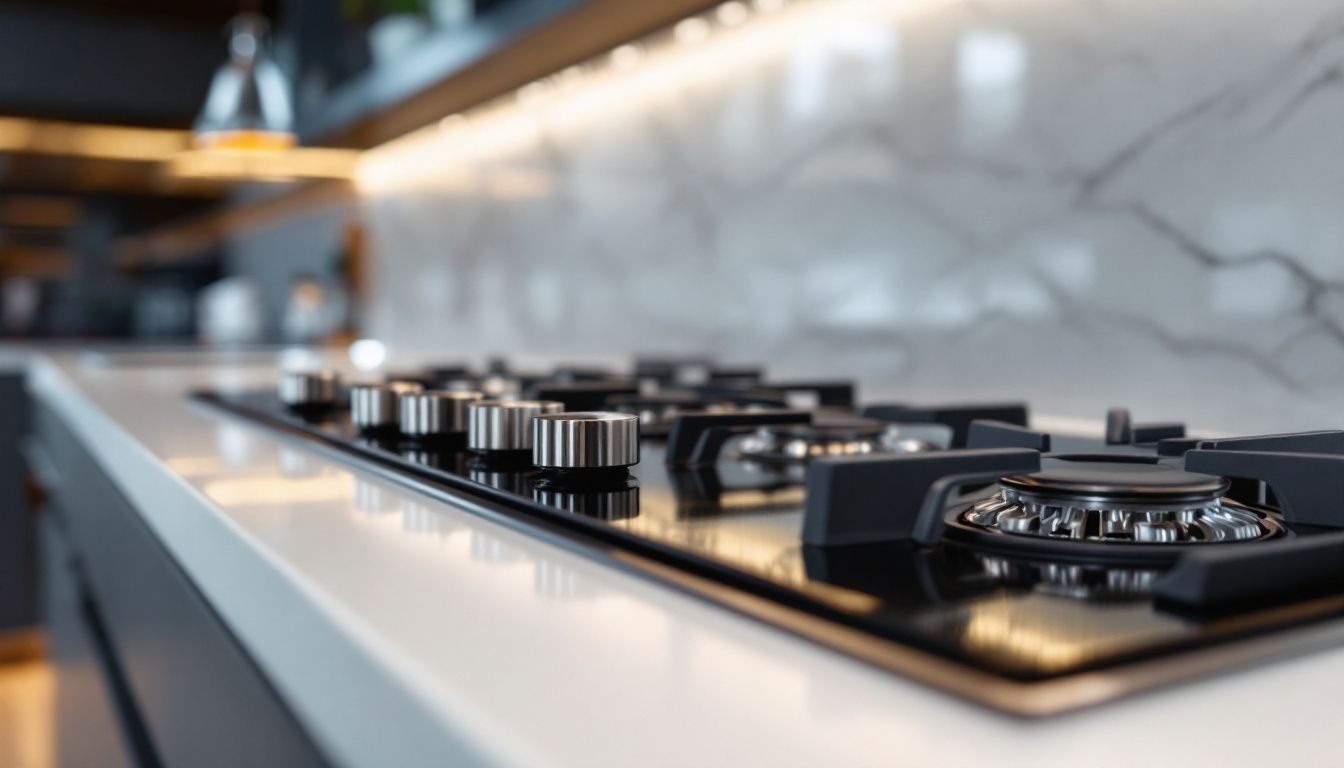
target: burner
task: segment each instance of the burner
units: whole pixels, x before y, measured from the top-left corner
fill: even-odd
[[[1279,532],[1278,524],[1262,512],[1225,498],[1229,483],[1221,477],[1187,472],[1154,462],[1126,461],[1115,456],[1046,459],[1040,472],[1001,478],[999,493],[972,506],[962,516],[963,522],[978,528],[1011,535],[1064,540],[1125,544],[1156,544],[1238,542],[1272,537]]]
[[[817,457],[935,450],[941,447],[932,441],[905,436],[893,425],[877,420],[852,417],[834,417],[809,424],[789,423],[763,426],[741,442],[739,450],[741,457],[775,463],[803,462]]]

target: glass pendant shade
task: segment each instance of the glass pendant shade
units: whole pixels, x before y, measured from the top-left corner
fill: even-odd
[[[268,22],[258,14],[244,13],[234,18],[229,25],[229,58],[215,74],[203,108],[194,126],[196,146],[204,148],[251,149],[287,149],[296,143],[292,105],[287,79],[269,56],[267,48]]]

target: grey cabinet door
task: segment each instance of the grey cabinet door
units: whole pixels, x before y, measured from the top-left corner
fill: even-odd
[[[62,768],[131,768],[139,763],[133,758],[125,723],[118,708],[108,665],[87,614],[77,579],[73,557],[54,518],[49,514],[41,525],[42,605],[48,632],[49,658],[55,674],[54,707],[56,765]]]

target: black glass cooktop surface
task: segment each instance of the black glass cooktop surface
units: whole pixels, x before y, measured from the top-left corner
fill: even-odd
[[[545,533],[587,546],[638,570],[873,663],[1000,709],[1028,715],[1047,714],[1104,701],[1131,692],[1338,640],[1344,593],[1309,589],[1293,601],[1245,602],[1215,611],[1173,607],[1154,597],[1153,586],[1173,564],[1169,560],[1068,557],[1068,547],[1033,549],[1027,536],[1014,536],[1010,525],[1036,525],[1029,533],[1087,540],[1092,549],[1125,546],[1107,537],[1177,535],[1170,526],[1150,524],[1152,498],[1124,499],[1125,510],[1100,500],[1086,475],[1069,466],[1055,479],[1092,494],[1093,519],[1071,518],[1047,499],[1034,499],[1032,483],[983,484],[947,509],[950,534],[934,544],[888,541],[834,547],[807,545],[800,539],[806,499],[802,463],[761,462],[727,449],[713,466],[675,468],[665,465],[666,440],[646,438],[627,478],[620,474],[587,484],[554,484],[524,461],[488,461],[459,447],[427,445],[394,435],[370,436],[355,431],[344,408],[306,417],[284,408],[271,391],[230,395],[200,393],[198,399],[308,440],[364,465],[409,478],[455,499],[471,499]],[[1169,472],[1150,494],[1187,493],[1179,536],[1236,536],[1247,523],[1197,496],[1224,490],[1221,479],[1203,486]],[[1249,548],[1296,535],[1269,506],[1246,515],[1265,521],[1244,541],[1194,543],[1209,548]],[[1055,448],[1104,451],[1100,442],[1056,439]],[[1126,448],[1122,453],[1146,456],[1149,450]]]

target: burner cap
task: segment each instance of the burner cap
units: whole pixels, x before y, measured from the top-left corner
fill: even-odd
[[[1045,459],[1039,472],[1001,478],[999,493],[975,504],[960,516],[962,521],[974,528],[1026,539],[1117,544],[1169,544],[1250,541],[1278,535],[1279,525],[1263,512],[1223,498],[1230,485],[1224,478],[1187,472],[1143,458],[1076,456]]]
[[[1228,491],[1229,483],[1224,478],[1188,472],[1150,461],[1124,461],[1111,457],[1045,458],[1040,472],[1001,478],[1000,483],[1004,488],[1042,503],[1059,503],[1077,501],[1132,505],[1163,505],[1201,503],[1214,503]]]

